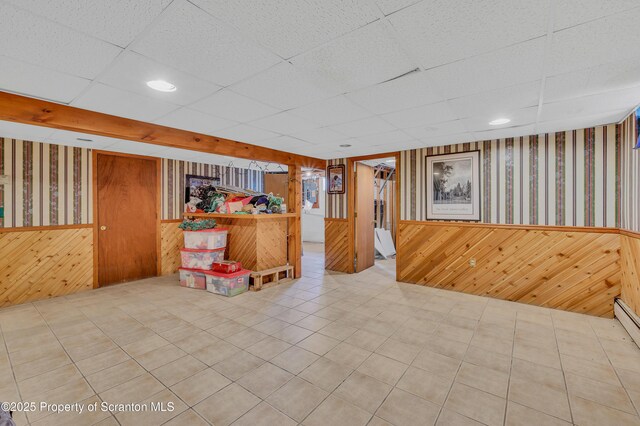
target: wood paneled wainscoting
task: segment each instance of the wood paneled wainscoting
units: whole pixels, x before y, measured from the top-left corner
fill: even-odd
[[[353,257],[349,256],[350,248],[350,241],[349,223],[347,219],[325,218],[325,266],[326,270],[349,273],[353,273]]]
[[[181,265],[180,251],[184,246],[183,230],[177,226],[183,221],[180,219],[173,220],[161,220],[161,274],[166,275],[176,273]]]
[[[622,280],[621,299],[638,315],[640,315],[640,234],[638,233],[620,230]]]
[[[612,318],[614,298],[621,295],[621,251],[619,230],[615,228],[581,228],[433,222],[401,221],[398,230],[397,279],[400,281],[541,306]],[[475,258],[475,268],[470,264]]]
[[[27,228],[0,228],[0,307],[4,307],[47,298],[66,295],[93,288],[93,225],[73,225]]]

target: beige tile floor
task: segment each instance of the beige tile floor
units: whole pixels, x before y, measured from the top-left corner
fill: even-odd
[[[323,272],[322,246],[305,244],[304,277],[294,283],[226,299],[206,292],[178,287],[175,276],[151,279],[0,310],[0,400],[60,403],[127,403],[174,402],[173,412],[47,412],[16,413],[17,424],[112,425],[231,425],[435,425],[623,425],[640,424],[640,352],[618,322],[394,282],[394,261],[378,262],[374,268],[353,276]]]

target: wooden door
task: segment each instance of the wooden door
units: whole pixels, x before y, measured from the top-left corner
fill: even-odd
[[[284,203],[288,205],[288,200],[289,182],[288,173],[265,173],[264,178],[264,192],[268,194],[268,193],[272,193],[276,196],[283,197]]]
[[[158,161],[154,159],[96,153],[94,173],[96,174],[96,210],[98,285],[102,286],[154,276],[158,274],[159,201]]]
[[[356,215],[355,222],[355,243],[356,265],[356,273],[364,270],[374,265],[375,258],[374,243],[375,233],[374,228],[375,224],[374,217],[374,169],[361,163],[356,163],[355,189],[356,193],[355,208]]]

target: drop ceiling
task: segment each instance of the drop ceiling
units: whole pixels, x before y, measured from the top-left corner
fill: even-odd
[[[640,51],[635,37],[640,16],[638,0],[482,0],[275,0],[111,0],[0,0],[0,89],[83,108],[321,158],[335,158],[486,139],[565,130],[620,121],[640,102]],[[110,145],[157,156],[190,155],[175,150],[119,140]],[[31,130],[25,134],[54,141],[78,142],[72,133]],[[165,79],[179,88],[171,93],[156,92],[145,85],[146,80]],[[511,118],[511,123],[496,127],[487,124],[498,117]],[[0,131],[23,131],[3,124]]]

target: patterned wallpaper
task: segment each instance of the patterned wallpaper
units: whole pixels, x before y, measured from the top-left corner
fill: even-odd
[[[0,219],[0,227],[22,227],[79,224],[92,223],[91,151],[86,149],[12,139],[0,138],[0,175],[9,175],[10,185],[0,185],[0,207],[4,207],[4,219]]]
[[[23,227],[80,224],[88,224],[93,222],[92,195],[92,161],[91,150],[87,149],[5,138],[0,138],[0,175],[9,175],[10,185],[0,185],[0,207],[4,207],[4,219],[0,219],[0,227]],[[190,174],[213,176],[220,176],[222,183],[258,190],[263,189],[263,175],[261,171],[162,159],[162,189],[161,193],[162,219],[180,219],[183,208],[185,175]]]
[[[619,188],[620,198],[618,207],[620,216],[620,228],[640,233],[640,150],[634,150],[637,140],[637,122],[635,114],[631,114],[627,119],[622,122],[618,129],[621,143],[620,148],[621,152],[619,164]]]
[[[348,184],[346,181],[346,169],[347,159],[340,159],[328,160],[328,166],[335,165],[345,165],[345,194],[327,194],[325,212],[327,218],[343,219],[347,219],[347,194],[350,189]],[[328,189],[328,182],[327,187]]]
[[[162,219],[177,219],[181,218],[184,207],[185,185],[186,174],[200,175],[214,177],[220,177],[222,184],[226,185],[237,186],[258,191],[262,191],[264,186],[264,172],[257,170],[252,170],[237,168],[166,159],[162,159],[162,189],[161,193],[162,213]]]
[[[613,124],[599,127],[546,134],[502,139],[404,151],[401,156],[401,167],[402,179],[401,220],[426,220],[425,185],[425,156],[474,150],[479,150],[481,155],[481,221],[485,223],[577,226],[618,227],[622,221],[620,183],[618,178],[627,158],[633,153],[622,145],[622,125]]]

